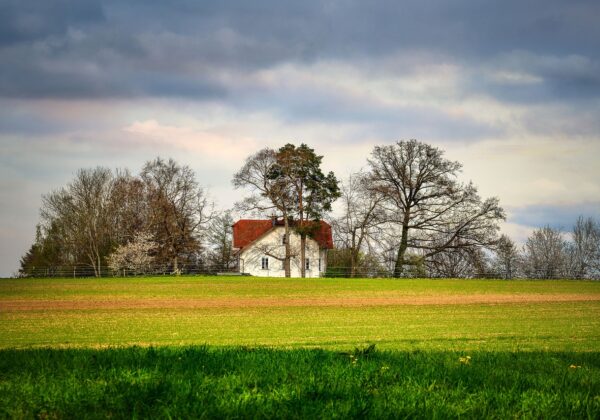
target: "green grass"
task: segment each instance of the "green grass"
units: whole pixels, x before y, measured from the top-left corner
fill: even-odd
[[[13,418],[149,417],[424,417],[487,417],[600,418],[600,282],[572,281],[277,279],[240,278],[163,277],[115,279],[0,279],[0,417]],[[455,304],[335,306],[319,305],[319,299],[425,298],[453,296]],[[516,296],[576,295],[589,297],[589,301],[493,303],[459,303],[473,295]],[[228,300],[245,304],[197,308],[176,304],[185,301],[224,302]],[[164,307],[139,308],[135,302],[172,302]],[[102,308],[102,302],[120,302],[119,309]],[[64,308],[63,303],[84,303],[83,309]],[[264,306],[254,304],[264,299],[283,303]],[[35,309],[35,303],[44,303],[44,309]],[[378,351],[367,350],[374,343]]]
[[[134,347],[108,350],[0,350],[0,416],[13,418],[30,417],[46,418],[161,417],[235,418],[262,417],[266,418],[365,417],[423,417],[507,418],[517,416],[545,418],[598,418],[600,414],[600,353],[548,353],[474,352],[467,354],[452,352],[383,352],[357,351],[347,354],[332,351],[186,347],[172,348],[149,348]]]
[[[30,311],[26,313],[1,313],[0,342],[3,347],[57,346],[82,347],[144,345],[189,345],[196,344],[294,347],[315,346],[336,349],[350,349],[357,345],[375,343],[381,349],[466,350],[502,350],[594,351],[600,349],[600,307],[587,303],[555,303],[549,304],[509,305],[462,305],[355,308],[303,307],[279,308],[246,308],[174,309],[51,311]]]
[[[579,294],[600,297],[600,282],[560,281],[416,280],[280,279],[163,277],[159,278],[97,279],[36,279],[0,281],[0,307],[9,300],[30,303],[38,301],[57,302],[56,308],[17,310],[5,309],[0,311],[0,348],[41,346],[84,347],[126,345],[190,345],[197,344],[295,347],[316,346],[334,349],[349,349],[374,342],[381,349],[414,350],[503,350],[595,351],[600,349],[600,301],[485,304],[362,306],[302,306],[302,299],[353,299],[387,297],[457,296],[484,295],[534,295]],[[134,301],[158,300],[202,300],[218,302],[241,298],[246,304],[232,307],[195,308],[179,307],[135,308]],[[65,302],[124,302],[123,308],[113,309],[91,306],[87,309],[60,309],[58,303]],[[255,306],[251,303],[261,299],[281,300],[296,299],[296,305]]]

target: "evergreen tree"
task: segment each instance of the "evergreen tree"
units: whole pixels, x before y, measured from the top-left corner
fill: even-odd
[[[273,180],[281,181],[288,186],[289,190],[293,197],[294,206],[291,212],[296,220],[295,229],[301,239],[300,252],[301,276],[305,277],[306,263],[305,265],[306,238],[313,235],[320,226],[317,222],[321,220],[325,214],[331,210],[332,203],[340,196],[338,182],[333,172],[329,172],[326,176],[321,170],[322,156],[317,155],[313,149],[304,144],[297,147],[292,144],[287,144],[278,150],[275,156],[276,162],[271,168],[268,177]]]

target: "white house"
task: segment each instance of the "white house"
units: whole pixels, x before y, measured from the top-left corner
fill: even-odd
[[[285,229],[283,221],[274,219],[268,220],[251,220],[243,219],[236,222],[233,226],[233,247],[237,249],[239,261],[239,269],[241,273],[246,273],[254,276],[273,277],[285,277],[284,267],[285,247]],[[327,256],[327,250],[333,248],[332,234],[331,227],[328,223],[321,221],[313,237],[307,237],[306,242],[305,260],[306,268],[305,277],[321,277],[326,270]],[[300,256],[300,236],[290,228],[290,248],[292,252],[291,265],[291,277],[301,277]]]

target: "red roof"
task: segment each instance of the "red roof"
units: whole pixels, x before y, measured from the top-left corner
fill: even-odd
[[[256,220],[242,219],[233,224],[233,244],[234,248],[243,248],[250,244],[276,226],[284,226],[284,220]],[[331,227],[327,222],[319,221],[320,227],[315,234],[314,238],[321,248],[333,249],[332,231]],[[291,223],[292,227],[295,224]]]
[[[267,232],[274,226],[271,220],[253,220],[241,219],[233,225],[233,244],[234,248],[242,248],[248,245]]]

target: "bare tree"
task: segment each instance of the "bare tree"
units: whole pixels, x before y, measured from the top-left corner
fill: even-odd
[[[447,249],[470,248],[495,244],[498,228],[498,221],[505,219],[504,211],[499,205],[497,198],[490,198],[482,201],[472,183],[460,184],[455,178],[462,164],[444,159],[442,151],[432,146],[414,140],[397,142],[394,146],[376,146],[372,153],[372,158],[368,160],[371,170],[369,178],[372,191],[384,195],[388,220],[401,226],[400,241],[394,265],[394,277],[401,277],[405,264],[411,264],[405,257],[407,249],[418,251],[424,260]]]
[[[138,177],[132,176],[128,170],[118,170],[116,173],[112,190],[111,203],[111,208],[108,216],[115,227],[115,242],[119,245],[123,245],[129,242],[139,233],[148,231],[149,213],[149,208],[146,195],[144,182]]]
[[[158,158],[145,164],[140,175],[145,187],[146,199],[149,207],[148,222],[148,227],[154,239],[159,245],[156,257],[159,262],[169,261],[172,265],[173,272],[179,272],[179,264],[182,259],[189,261],[200,251],[201,245],[200,237],[203,229],[212,216],[212,205],[205,192],[198,184],[191,168],[177,164],[172,158],[167,161]]]
[[[333,221],[332,225],[335,238],[341,248],[347,249],[349,253],[350,277],[355,277],[360,255],[367,247],[370,252],[377,229],[385,223],[385,215],[381,206],[384,196],[368,187],[368,181],[363,173],[352,174],[341,186],[341,215]]]
[[[571,241],[568,245],[568,261],[570,276],[577,278],[592,278],[597,277],[600,273],[600,223],[596,222],[592,217],[585,218],[581,215],[577,220],[571,233]]]
[[[66,187],[44,196],[41,214],[46,230],[59,229],[63,245],[74,256],[73,260],[78,261],[77,254],[82,253],[98,278],[102,273],[102,263],[114,244],[114,228],[109,218],[114,177],[109,169],[99,167],[91,170],[78,170],[74,181]]]
[[[290,263],[292,256],[290,245],[290,221],[294,204],[294,196],[293,191],[289,183],[280,177],[273,177],[273,169],[277,163],[276,152],[269,148],[264,148],[246,159],[245,164],[234,176],[232,182],[235,188],[249,188],[252,194],[236,204],[241,211],[257,211],[262,214],[277,212],[283,218],[285,233],[285,242],[284,269],[286,278],[291,276],[291,268]]]
[[[206,233],[206,244],[208,248],[208,259],[211,265],[217,267],[217,269],[227,269],[234,263],[233,246],[232,242],[233,238],[232,226],[234,221],[230,211],[226,211],[221,214],[215,216],[209,224]]]
[[[564,275],[566,256],[567,243],[564,239],[560,230],[547,226],[534,230],[532,234],[527,240],[523,248],[523,270],[526,276],[532,278],[543,278],[548,279],[557,278]]]

